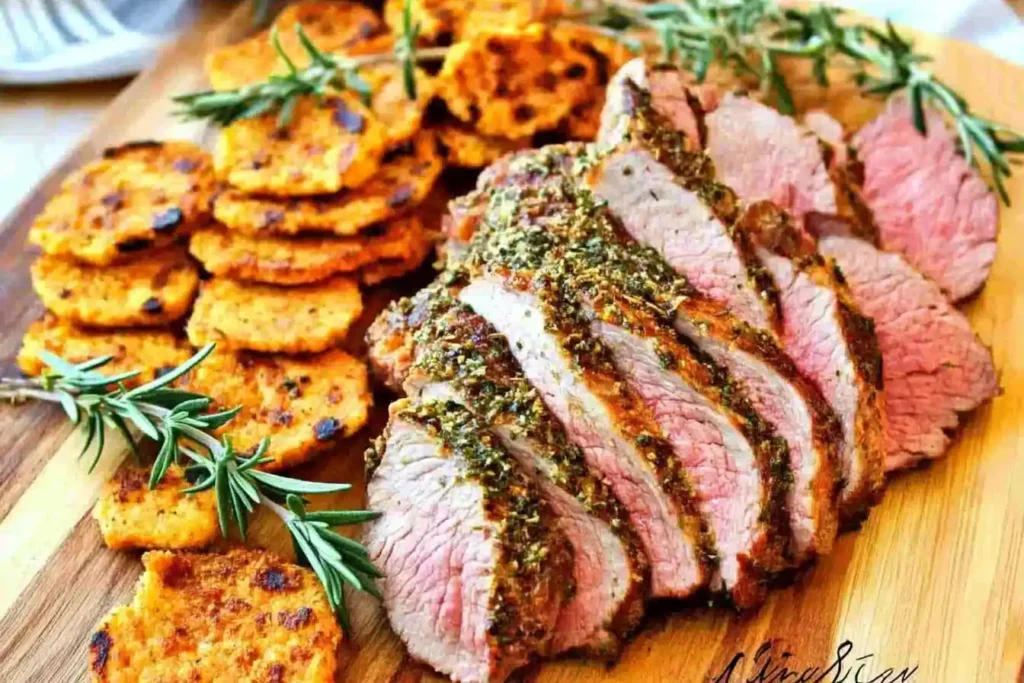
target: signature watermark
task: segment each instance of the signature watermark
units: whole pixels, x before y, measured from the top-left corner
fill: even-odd
[[[915,676],[918,670],[918,664],[897,669],[890,666],[879,671],[880,666],[872,653],[856,656],[853,643],[848,640],[839,644],[832,660],[819,664],[803,665],[798,663],[795,654],[784,650],[779,654],[774,653],[771,640],[762,644],[751,659],[743,652],[736,653],[723,670],[714,678],[709,679],[711,683],[910,683],[917,680]]]

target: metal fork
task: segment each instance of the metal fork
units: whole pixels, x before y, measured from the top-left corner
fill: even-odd
[[[84,43],[129,32],[101,0],[3,0],[0,6],[0,57],[16,57],[27,60],[37,60],[76,43]]]

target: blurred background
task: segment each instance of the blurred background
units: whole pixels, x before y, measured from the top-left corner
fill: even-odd
[[[82,138],[109,102],[182,31],[207,31],[239,7],[238,0],[0,0],[0,221],[7,215],[26,192]],[[845,0],[839,4],[935,34],[954,37],[978,44],[1017,64],[1024,64],[1024,0]]]

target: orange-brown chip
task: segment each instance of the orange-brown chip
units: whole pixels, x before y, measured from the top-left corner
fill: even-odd
[[[428,105],[436,91],[436,80],[421,69],[416,69],[416,100],[410,99],[406,91],[401,70],[397,65],[364,70],[361,74],[372,88],[371,109],[385,129],[389,148],[405,143],[415,136],[420,129]]]
[[[361,4],[350,2],[300,2],[287,6],[274,21],[282,48],[297,67],[304,68],[309,62],[308,54],[299,42],[295,29],[295,24],[301,24],[304,31],[321,51],[332,53],[387,52],[388,49],[371,49],[365,44],[373,41],[383,29],[383,24],[374,12]],[[287,67],[271,43],[269,30],[237,43],[213,51],[206,56],[205,69],[212,88],[218,90],[234,89],[265,80],[271,75],[287,73]]]
[[[34,222],[29,233],[29,240],[50,255],[73,258],[96,265],[107,265],[128,253],[168,244],[209,219],[211,198],[216,188],[210,156],[192,143],[139,141],[106,150],[102,159],[91,162],[68,177]]]
[[[263,469],[278,470],[302,463],[360,429],[366,422],[372,401],[365,364],[340,350],[331,350],[320,354],[292,357],[217,349],[187,376],[187,389],[210,396],[214,402],[213,410],[223,410],[240,405],[241,413],[219,431],[230,436],[236,449],[244,453],[254,451],[262,439],[269,438],[267,457],[274,458]]]
[[[301,98],[296,104],[290,125],[279,129],[276,112],[237,121],[223,130],[218,141],[215,157],[217,172],[232,186],[246,192],[266,193],[278,196],[296,196],[337,192],[343,188],[355,188],[369,180],[378,171],[386,143],[385,131],[375,116],[350,92],[325,97],[319,103],[312,97]]]
[[[507,138],[483,135],[462,122],[450,121],[437,125],[436,131],[445,161],[448,165],[465,168],[483,168],[509,153],[529,148],[531,144],[531,139],[512,140]]]
[[[172,464],[156,489],[149,489],[148,482],[150,473],[148,469],[135,466],[125,466],[104,486],[92,513],[99,525],[105,544],[112,549],[171,549],[202,548],[216,540],[219,530],[216,502],[213,489],[191,494],[182,493],[192,484],[187,482],[181,467]]]
[[[422,225],[418,216],[406,216],[368,230],[356,237],[312,236],[288,237],[262,236],[256,237],[222,228],[211,228],[194,233],[190,246],[193,255],[202,262],[206,270],[218,276],[270,284],[291,285],[315,283],[337,274],[354,271],[382,259],[401,259],[414,252],[424,239]]]
[[[481,33],[450,48],[439,77],[439,93],[454,116],[472,125],[482,134],[517,139],[526,138],[542,130],[553,129],[570,111],[573,105],[602,96],[602,73],[575,34],[535,24],[520,30],[499,29]]]
[[[420,36],[424,41],[443,45],[460,40],[479,32],[491,30],[498,26],[511,29],[522,28],[532,23],[563,14],[567,11],[567,3],[562,0],[412,0],[411,11],[413,22],[420,24]],[[398,36],[403,33],[403,15],[405,0],[386,0],[384,7],[385,21]]]
[[[199,272],[183,248],[169,248],[141,254],[134,262],[104,266],[92,266],[52,256],[42,256],[33,265],[31,271],[33,287],[46,307],[60,317],[82,325],[97,327],[132,327],[161,325],[180,319],[188,312],[199,283]]]
[[[308,232],[330,232],[348,237],[400,214],[424,200],[434,185],[443,168],[433,133],[421,132],[412,143],[389,152],[378,172],[370,182],[355,190],[320,197],[286,200],[247,195],[242,192],[229,190],[218,196],[214,209],[216,219],[230,229],[253,235],[273,234],[292,235]]]
[[[362,312],[362,299],[358,286],[351,280],[339,276],[317,284],[291,288],[240,282],[223,278],[215,278],[203,284],[187,328],[188,338],[197,347],[213,342],[224,348],[283,353],[320,352],[334,346],[344,339],[349,328]]]
[[[77,327],[50,314],[46,314],[27,329],[16,363],[28,376],[38,376],[47,368],[41,358],[41,351],[48,351],[72,363],[80,363],[103,356],[113,356],[113,360],[96,371],[109,375],[138,370],[141,374],[125,383],[131,386],[151,381],[159,375],[181,364],[191,356],[192,351],[188,344],[176,338],[169,332],[161,330],[127,330],[95,331]]]
[[[336,651],[343,636],[314,572],[288,563],[266,551],[235,549],[223,554],[153,551],[143,554],[144,571],[131,604],[116,607],[106,616],[89,639],[88,656],[90,676],[93,683],[237,681],[243,683],[280,681],[290,683],[329,683],[335,680]]]

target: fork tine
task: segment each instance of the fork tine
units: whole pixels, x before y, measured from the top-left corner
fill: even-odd
[[[46,46],[35,27],[18,0],[13,0],[4,4],[10,27],[22,54],[26,57],[33,58],[46,54]]]
[[[92,20],[110,34],[118,34],[126,32],[125,28],[109,10],[101,0],[78,0],[86,11],[91,16]]]
[[[19,48],[8,22],[4,6],[0,5],[0,59],[14,58],[18,54]]]
[[[55,51],[64,47],[67,43],[53,17],[44,4],[44,0],[22,0],[23,5],[42,39],[47,45],[49,51]]]
[[[74,1],[70,0],[56,0],[52,4],[63,25],[71,35],[84,43],[99,38],[102,34],[96,25],[91,22]]]

